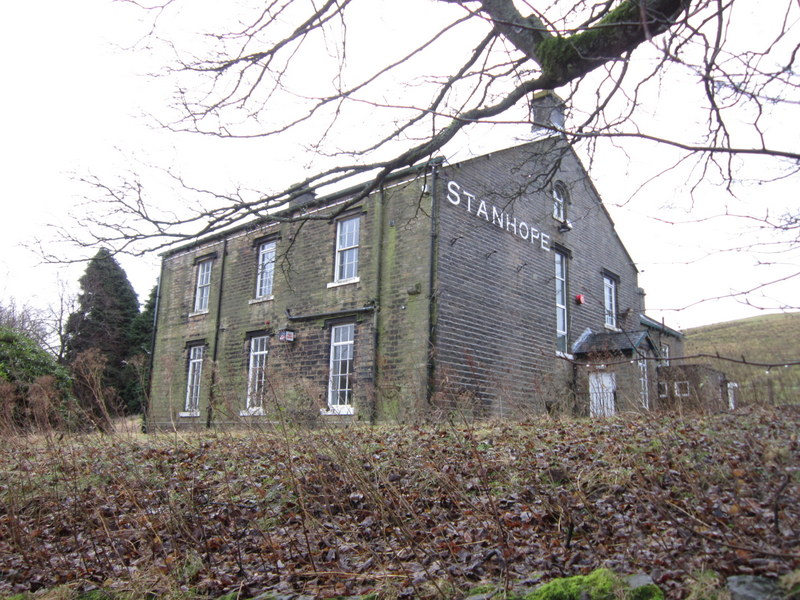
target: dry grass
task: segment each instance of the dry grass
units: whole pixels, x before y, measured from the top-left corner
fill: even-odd
[[[233,591],[249,598],[265,590],[325,597],[374,592],[380,597],[459,597],[467,589],[488,581],[505,587],[608,567],[621,572],[648,571],[673,598],[697,572],[786,574],[800,566],[795,544],[800,528],[800,450],[797,437],[800,412],[761,409],[735,414],[680,418],[659,416],[498,424],[327,429],[280,428],[243,432],[142,435],[134,419],[116,423],[118,434],[54,434],[3,438],[0,466],[0,594],[60,589],[84,591],[100,588],[131,597],[213,597]]]

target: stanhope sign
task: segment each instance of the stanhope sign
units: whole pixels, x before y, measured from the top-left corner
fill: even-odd
[[[500,208],[483,200],[479,200],[475,195],[470,193],[454,180],[450,180],[447,185],[447,200],[454,206],[462,206],[470,214],[478,218],[482,218],[486,221],[548,252],[551,250],[550,244],[551,240],[550,236],[538,230],[525,221],[518,219]]]

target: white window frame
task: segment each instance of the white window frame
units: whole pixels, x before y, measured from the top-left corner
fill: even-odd
[[[668,386],[667,382],[657,382],[658,393],[658,397],[662,399],[668,398],[669,394],[668,393]]]
[[[567,287],[568,283],[567,278],[567,254],[558,250],[554,251],[555,261],[555,296],[556,318],[556,351],[560,354],[567,354],[569,349],[568,346],[568,316],[567,304],[568,292]]]
[[[674,381],[674,391],[676,397],[685,398],[690,396],[690,387],[688,381]]]
[[[355,327],[355,323],[346,323],[331,327],[330,359],[329,366],[328,401],[328,409],[322,411],[323,414],[334,415],[353,414],[352,393]]]
[[[640,388],[640,398],[642,407],[646,410],[650,410],[649,378],[648,373],[648,362],[646,358],[640,358],[638,361]]]
[[[660,348],[661,359],[659,362],[660,365],[665,366],[669,366],[670,362],[670,346],[667,344],[662,344]]]
[[[257,300],[265,300],[273,298],[274,269],[276,253],[276,242],[274,240],[262,242],[258,246],[258,258],[256,284],[255,294],[254,298]]]
[[[187,382],[187,388],[184,406],[184,411],[180,412],[178,416],[185,417],[195,417],[200,416],[200,411],[199,406],[202,387],[202,370],[205,352],[204,345],[196,344],[188,347]]]
[[[553,200],[553,218],[560,222],[566,222],[567,218],[567,212],[568,194],[563,183],[557,181],[552,187],[551,193]]]
[[[606,328],[617,330],[618,326],[617,314],[618,298],[617,290],[618,288],[618,280],[614,277],[608,274],[603,274],[604,303],[604,323]]]
[[[360,216],[355,216],[337,221],[334,280],[333,285],[359,282],[358,270],[360,235]]]
[[[264,414],[264,401],[267,384],[266,372],[269,349],[269,335],[263,335],[250,338],[249,345],[248,383],[246,401],[246,408],[240,412],[240,416],[255,416]]]
[[[197,263],[196,274],[196,282],[194,308],[194,313],[207,313],[209,309],[209,305],[212,267],[213,259],[206,259]]]

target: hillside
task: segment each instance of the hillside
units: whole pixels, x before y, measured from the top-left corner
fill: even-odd
[[[702,359],[728,374],[729,379],[740,384],[741,397],[745,401],[763,403],[800,403],[800,365],[765,368],[762,364],[777,365],[800,362],[800,312],[766,315],[704,326],[686,330],[685,352],[687,356],[702,354],[719,356],[738,360],[742,363],[712,359]]]

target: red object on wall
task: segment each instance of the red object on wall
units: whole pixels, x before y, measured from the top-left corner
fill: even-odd
[[[583,294],[577,294],[575,297],[576,304],[577,304],[581,305],[585,303],[585,298]]]

